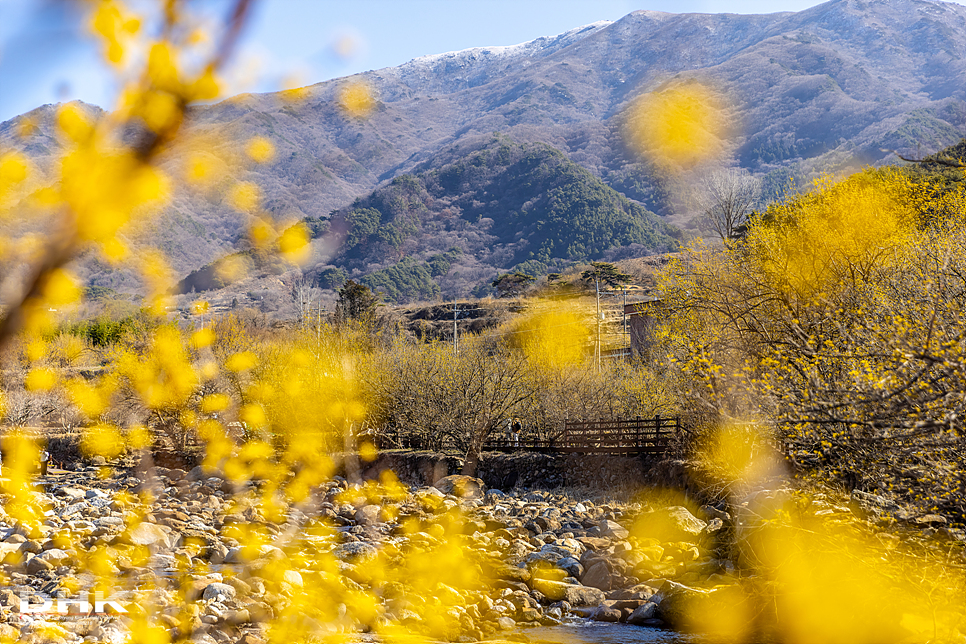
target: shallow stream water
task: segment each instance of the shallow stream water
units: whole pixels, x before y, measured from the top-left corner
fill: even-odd
[[[701,641],[693,636],[662,630],[618,624],[582,620],[578,622],[550,627],[535,627],[520,631],[524,635],[533,643],[556,644],[697,644]]]

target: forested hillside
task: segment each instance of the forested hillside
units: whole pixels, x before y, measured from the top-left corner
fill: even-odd
[[[542,144],[518,144],[498,135],[480,148],[470,151],[448,150],[438,164],[426,164],[333,214],[327,225],[316,229],[341,235],[341,249],[332,262],[348,274],[364,274],[363,282],[386,293],[391,300],[404,301],[438,295],[461,296],[486,289],[498,272],[514,269],[540,275],[575,262],[619,255],[645,255],[675,249],[674,229],[648,210],[622,196],[552,147]],[[334,288],[324,265],[309,272],[322,287]]]

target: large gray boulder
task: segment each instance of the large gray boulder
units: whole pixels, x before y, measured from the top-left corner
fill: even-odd
[[[468,499],[482,499],[485,493],[485,484],[481,479],[463,475],[451,475],[441,479],[434,484],[434,487],[445,494]]]
[[[700,612],[701,606],[709,599],[709,591],[693,588],[671,581],[665,581],[658,593],[652,597],[651,601],[657,604],[659,616],[673,626],[679,628],[689,625],[689,618]]]
[[[573,584],[543,579],[532,579],[530,583],[532,588],[538,591],[552,601],[566,601],[572,606],[597,606],[605,600],[605,593],[599,589]]]
[[[660,590],[650,601],[658,604],[657,616],[678,630],[685,630],[691,632],[712,632],[721,627],[714,617],[735,613],[740,614],[748,609],[747,603],[748,599],[744,592],[737,586],[720,586],[709,590],[693,588],[671,581],[665,581]]]

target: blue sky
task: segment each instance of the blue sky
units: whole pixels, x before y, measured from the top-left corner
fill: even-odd
[[[673,12],[707,12],[758,13],[801,10],[820,3],[813,0],[417,0],[260,0],[247,28],[236,63],[237,72],[232,79],[231,92],[279,90],[284,84],[306,85],[362,71],[396,65],[422,55],[488,45],[508,45],[555,34],[599,20],[616,20],[634,10],[647,9]],[[0,122],[43,104],[78,99],[110,108],[117,91],[116,81],[100,59],[73,5],[81,4],[64,0],[0,0]],[[213,9],[225,4],[225,0],[201,0],[202,5]]]

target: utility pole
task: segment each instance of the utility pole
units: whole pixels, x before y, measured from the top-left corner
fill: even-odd
[[[601,359],[602,355],[601,342],[601,334],[600,285],[602,281],[611,286],[619,284],[623,285],[630,280],[630,275],[620,273],[615,265],[603,262],[590,262],[592,268],[585,271],[581,274],[581,279],[588,281],[593,279],[595,287],[597,311],[597,339],[596,360],[598,373],[601,369]]]
[[[454,357],[458,356],[457,325],[458,308],[455,300],[454,299],[453,312],[453,349]]]
[[[626,306],[626,286],[622,285],[621,287],[623,299],[622,313],[623,335],[623,340],[626,344],[629,351],[630,347],[629,337],[627,333]]]
[[[601,321],[600,298],[600,281],[599,277],[595,277],[596,303],[596,368],[599,373],[601,370]]]

